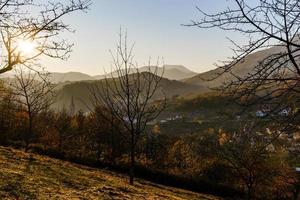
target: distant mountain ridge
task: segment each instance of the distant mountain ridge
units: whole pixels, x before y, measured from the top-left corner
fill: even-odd
[[[231,81],[236,79],[232,74],[228,73],[221,73],[225,71],[220,67],[203,73],[198,74],[195,76],[184,80],[185,83],[188,83],[198,85],[207,88],[216,88],[221,86]],[[282,52],[284,48],[280,47],[274,47],[267,49],[256,52],[249,55],[243,60],[236,64],[231,70],[232,73],[240,77],[244,77],[250,73],[253,72],[254,67],[261,61],[268,56],[273,55],[271,54]]]
[[[162,67],[149,66],[145,66],[138,68],[132,68],[131,72],[129,73],[136,73],[137,71],[142,72],[153,72],[157,69],[157,75],[161,75],[165,78],[172,80],[182,80],[190,78],[198,74],[181,65],[165,65]],[[100,80],[105,78],[105,77],[109,78],[118,76],[118,71],[114,71],[103,75],[96,75],[94,76],[79,72],[49,72],[50,75],[49,80],[53,83],[58,84],[56,83],[71,82],[81,81],[96,80]],[[8,73],[0,75],[0,78],[12,78],[14,77],[14,73],[13,71]]]
[[[65,108],[69,108],[72,102],[75,106],[75,111],[81,110],[85,112],[89,111],[90,108],[94,108],[91,99],[91,88],[102,88],[101,85],[106,83],[104,80],[92,80],[88,81],[79,81],[75,82],[63,83],[59,84],[57,88],[57,93],[55,102],[52,107],[58,110]],[[162,92],[158,92],[158,95],[155,95],[154,99],[160,99],[164,96],[160,96],[163,94],[168,98],[171,98],[175,96],[183,96],[192,94],[197,93],[201,93],[205,92],[204,88],[201,86],[190,84],[175,80],[171,80],[164,78],[159,82],[159,87]]]
[[[93,80],[95,79],[91,76],[90,75],[78,72],[68,72],[64,73],[54,72],[50,72],[50,81],[53,83],[58,83],[70,81],[70,82],[77,81]]]
[[[67,73],[59,72],[49,72],[49,82],[57,84],[57,83],[70,82],[80,81],[89,80],[93,80],[95,79],[91,76],[90,75],[79,72],[65,72]],[[14,71],[10,71],[10,72],[3,74],[0,75],[0,79],[8,79],[8,78],[12,79],[16,76],[15,75]],[[40,79],[38,76],[35,78]]]
[[[109,78],[118,76],[118,71],[114,71],[103,75],[90,76],[90,75],[78,72],[69,72],[65,73],[51,72],[49,73],[51,74],[50,81],[54,83],[60,83],[69,81],[71,82],[76,81],[97,80],[104,79],[105,77]],[[172,80],[181,80],[193,77],[194,76],[198,74],[181,65],[165,65],[162,67],[157,67],[157,75],[161,75],[165,78]],[[144,67],[136,68],[132,68],[130,73],[136,73],[137,71],[142,72],[154,72],[156,67],[154,66],[142,66]]]
[[[185,97],[189,95],[195,95],[203,93],[210,92],[212,88],[216,88],[235,79],[233,75],[229,73],[225,73],[219,76],[217,75],[223,72],[223,68],[218,68],[199,74],[196,73],[181,65],[166,65],[163,67],[157,68],[157,75],[163,74],[163,78],[160,85],[168,98],[172,98],[174,96],[178,96]],[[73,100],[77,110],[88,111],[88,107],[91,107],[91,102],[89,102],[89,88],[94,85],[101,84],[101,80],[105,77],[104,75],[96,76],[91,76],[83,73],[75,72],[70,72],[66,73],[51,73],[51,81],[57,83],[57,94],[56,103],[54,104],[54,108],[60,109],[64,107],[68,108]],[[243,60],[234,66],[232,70],[233,73],[241,77],[245,76],[252,72],[253,68],[263,59],[272,54],[282,52],[283,48],[278,47],[271,48],[256,52],[249,55]],[[140,72],[155,71],[155,66],[145,67],[138,68]],[[109,78],[117,77],[118,73],[115,71],[105,75]],[[137,69],[132,69],[131,73],[135,73]]]

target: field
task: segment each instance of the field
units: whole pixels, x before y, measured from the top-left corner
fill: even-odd
[[[126,176],[103,170],[95,169],[54,159],[9,148],[0,147],[0,199],[57,199],[61,200],[78,199],[148,199],[165,199],[214,200],[221,199],[209,195],[199,194],[184,190],[155,184],[142,180],[137,180],[134,186],[128,185]]]

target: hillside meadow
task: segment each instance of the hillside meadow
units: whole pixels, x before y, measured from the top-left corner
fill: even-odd
[[[138,178],[134,186],[129,185],[127,178],[123,175],[112,172],[87,167],[34,154],[27,153],[9,148],[0,147],[0,199],[57,199],[61,200],[78,199],[117,199],[121,200],[130,199],[145,199],[158,200],[162,199],[175,200],[185,199],[196,200],[219,200],[222,199],[208,195],[195,193],[184,190],[155,184],[139,179]]]

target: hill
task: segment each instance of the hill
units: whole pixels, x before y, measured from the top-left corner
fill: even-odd
[[[95,79],[93,77],[83,73],[77,72],[69,72],[65,73],[51,72],[50,75],[50,81],[53,83],[60,83],[68,81],[80,81],[87,80],[91,80]]]
[[[91,76],[90,75],[78,72],[68,72],[64,73],[56,72],[49,72],[49,81],[52,83],[56,84],[60,83],[78,81],[89,80],[93,80],[95,79]],[[5,80],[14,79],[16,74],[15,73],[13,70],[3,74],[0,74],[0,79]],[[42,79],[38,76],[37,75],[37,80],[41,80]]]
[[[90,76],[90,75],[84,73],[78,72],[49,72],[50,76],[49,80],[53,83],[59,83],[70,82],[79,81],[96,80],[100,80],[105,78],[106,77],[110,78],[113,77],[117,77],[118,75],[117,71],[113,71],[113,72],[103,75]],[[172,80],[181,80],[190,78],[198,74],[181,65],[165,65],[162,67],[157,67],[157,74],[160,75],[162,74],[164,78],[166,78]],[[139,72],[148,72],[155,71],[156,66],[150,66],[150,68],[146,66],[139,68]],[[0,74],[0,79],[9,78],[13,78],[15,74],[13,71],[11,71],[4,74]],[[137,69],[138,68],[133,68],[130,73],[136,73]]]
[[[59,199],[63,200],[74,199],[125,199],[161,199],[178,200],[182,199],[197,200],[216,200],[221,198],[196,193],[176,188],[168,187],[137,179],[134,186],[128,185],[126,176],[103,170],[95,169],[38,155],[25,153],[21,151],[8,148],[0,147],[0,176],[1,180],[0,185],[0,199]]]
[[[198,74],[181,65],[165,65],[162,67],[148,66],[144,66],[140,68],[139,69],[138,67],[139,72],[153,72],[157,67],[157,74],[159,75],[163,75],[163,77],[172,80],[181,80],[193,77],[194,76]],[[112,77],[116,77],[118,76],[118,72],[117,71],[113,71],[113,72],[103,75],[94,76],[94,79],[101,79],[105,78],[105,76],[110,78]],[[133,68],[131,72],[132,73],[136,73],[137,69],[137,68]]]
[[[85,112],[88,111],[88,108],[92,108],[92,103],[90,99],[91,96],[90,89],[97,86],[101,89],[101,84],[105,84],[103,80],[96,81],[89,81],[71,82],[67,84],[59,85],[58,87],[57,94],[55,102],[53,106],[56,109],[69,108],[73,99],[75,107],[75,111],[81,110]],[[174,80],[171,80],[164,78],[161,81],[159,86],[167,98],[170,98],[174,96],[182,96],[197,93],[202,93],[205,91],[202,86],[195,85]],[[157,96],[156,99],[163,97],[161,96]]]
[[[219,76],[218,75],[223,72],[223,68],[216,68],[216,69],[206,72],[197,75],[191,78],[185,79],[184,82],[192,84],[200,85],[207,88],[213,88],[218,87],[233,80],[235,80],[235,77],[229,73],[225,73]],[[278,52],[282,51],[282,47],[274,47],[260,51],[254,53],[249,55],[243,60],[234,66],[231,71],[234,74],[240,76],[238,77],[243,77],[252,71],[255,66],[262,60],[268,56]]]

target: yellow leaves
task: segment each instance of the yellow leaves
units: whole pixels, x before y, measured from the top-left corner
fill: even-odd
[[[152,129],[152,133],[156,134],[160,134],[161,132],[160,126],[156,124]]]
[[[221,129],[219,129],[218,142],[220,146],[221,144],[221,146],[228,142],[230,140],[230,136],[225,132]]]

